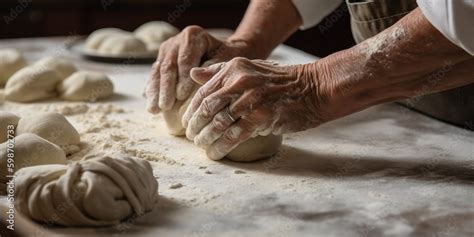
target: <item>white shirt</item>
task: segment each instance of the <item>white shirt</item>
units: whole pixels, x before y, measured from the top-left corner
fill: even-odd
[[[425,16],[435,28],[439,30],[443,35],[453,43],[462,48],[467,52],[474,56],[474,0],[417,0],[419,7]],[[313,27],[338,7],[342,2],[342,0],[292,0],[295,6],[301,15],[303,22],[301,29],[307,29]]]

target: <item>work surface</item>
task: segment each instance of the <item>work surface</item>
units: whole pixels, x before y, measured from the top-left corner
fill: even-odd
[[[88,228],[53,228],[58,233],[101,235],[112,234],[163,236],[173,235],[180,236],[474,236],[474,133],[442,123],[393,104],[375,107],[307,131],[285,136],[282,149],[276,156],[260,162],[245,164],[226,161],[217,162],[207,159],[203,151],[184,139],[167,135],[161,116],[151,116],[144,111],[145,101],[140,95],[149,72],[149,65],[134,66],[125,64],[117,65],[89,62],[70,54],[64,47],[67,38],[49,38],[0,41],[0,47],[11,47],[21,49],[31,63],[44,55],[60,55],[75,61],[79,68],[105,72],[113,79],[117,94],[111,99],[97,103],[70,103],[51,101],[29,104],[2,103],[0,109],[13,111],[21,115],[47,111],[63,112],[81,133],[82,151],[69,159],[77,160],[88,154],[121,154],[147,159],[152,163],[159,185],[160,198],[154,211],[136,219],[131,219],[116,227],[94,229]],[[303,63],[312,61],[317,58],[281,45],[270,59],[284,63]]]

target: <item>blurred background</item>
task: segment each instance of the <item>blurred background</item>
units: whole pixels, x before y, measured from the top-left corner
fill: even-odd
[[[0,38],[46,37],[51,36],[86,35],[97,29],[107,27],[116,27],[131,31],[144,23],[154,20],[167,21],[181,29],[189,25],[199,25],[205,28],[220,28],[235,29],[243,16],[249,1],[245,0],[0,0],[0,14],[2,18],[0,26]],[[345,48],[351,47],[354,43],[350,29],[350,17],[346,6],[343,4],[317,26],[309,30],[299,31],[287,40],[286,44],[320,57],[325,56]]]

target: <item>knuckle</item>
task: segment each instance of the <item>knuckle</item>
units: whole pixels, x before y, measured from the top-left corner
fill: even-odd
[[[199,34],[204,31],[202,27],[196,25],[193,25],[186,27],[183,31],[184,34],[193,35],[195,34]]]
[[[205,98],[202,102],[201,106],[202,114],[205,117],[210,117],[212,111],[211,104],[211,100],[209,98]]]
[[[220,114],[216,115],[211,124],[213,128],[217,131],[224,131],[228,126],[227,120],[221,115],[223,114]]]
[[[189,64],[191,64],[193,60],[192,57],[186,54],[182,54],[178,56],[178,64],[181,65],[192,66]]]
[[[240,65],[245,63],[250,60],[246,59],[248,58],[240,57],[236,57],[234,58],[229,62],[232,64]]]
[[[161,63],[161,69],[165,71],[175,68],[177,65],[177,63],[175,61],[171,60],[166,60],[162,62]]]
[[[240,137],[236,134],[235,133],[232,129],[229,129],[225,134],[224,132],[223,139],[224,141],[229,144],[233,144],[237,142],[238,142],[239,138]]]

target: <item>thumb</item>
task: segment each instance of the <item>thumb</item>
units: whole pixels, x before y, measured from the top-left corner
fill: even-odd
[[[220,71],[224,64],[225,63],[218,63],[207,67],[196,67],[191,69],[190,74],[191,78],[197,83],[201,85],[205,84],[208,81],[216,74]]]

